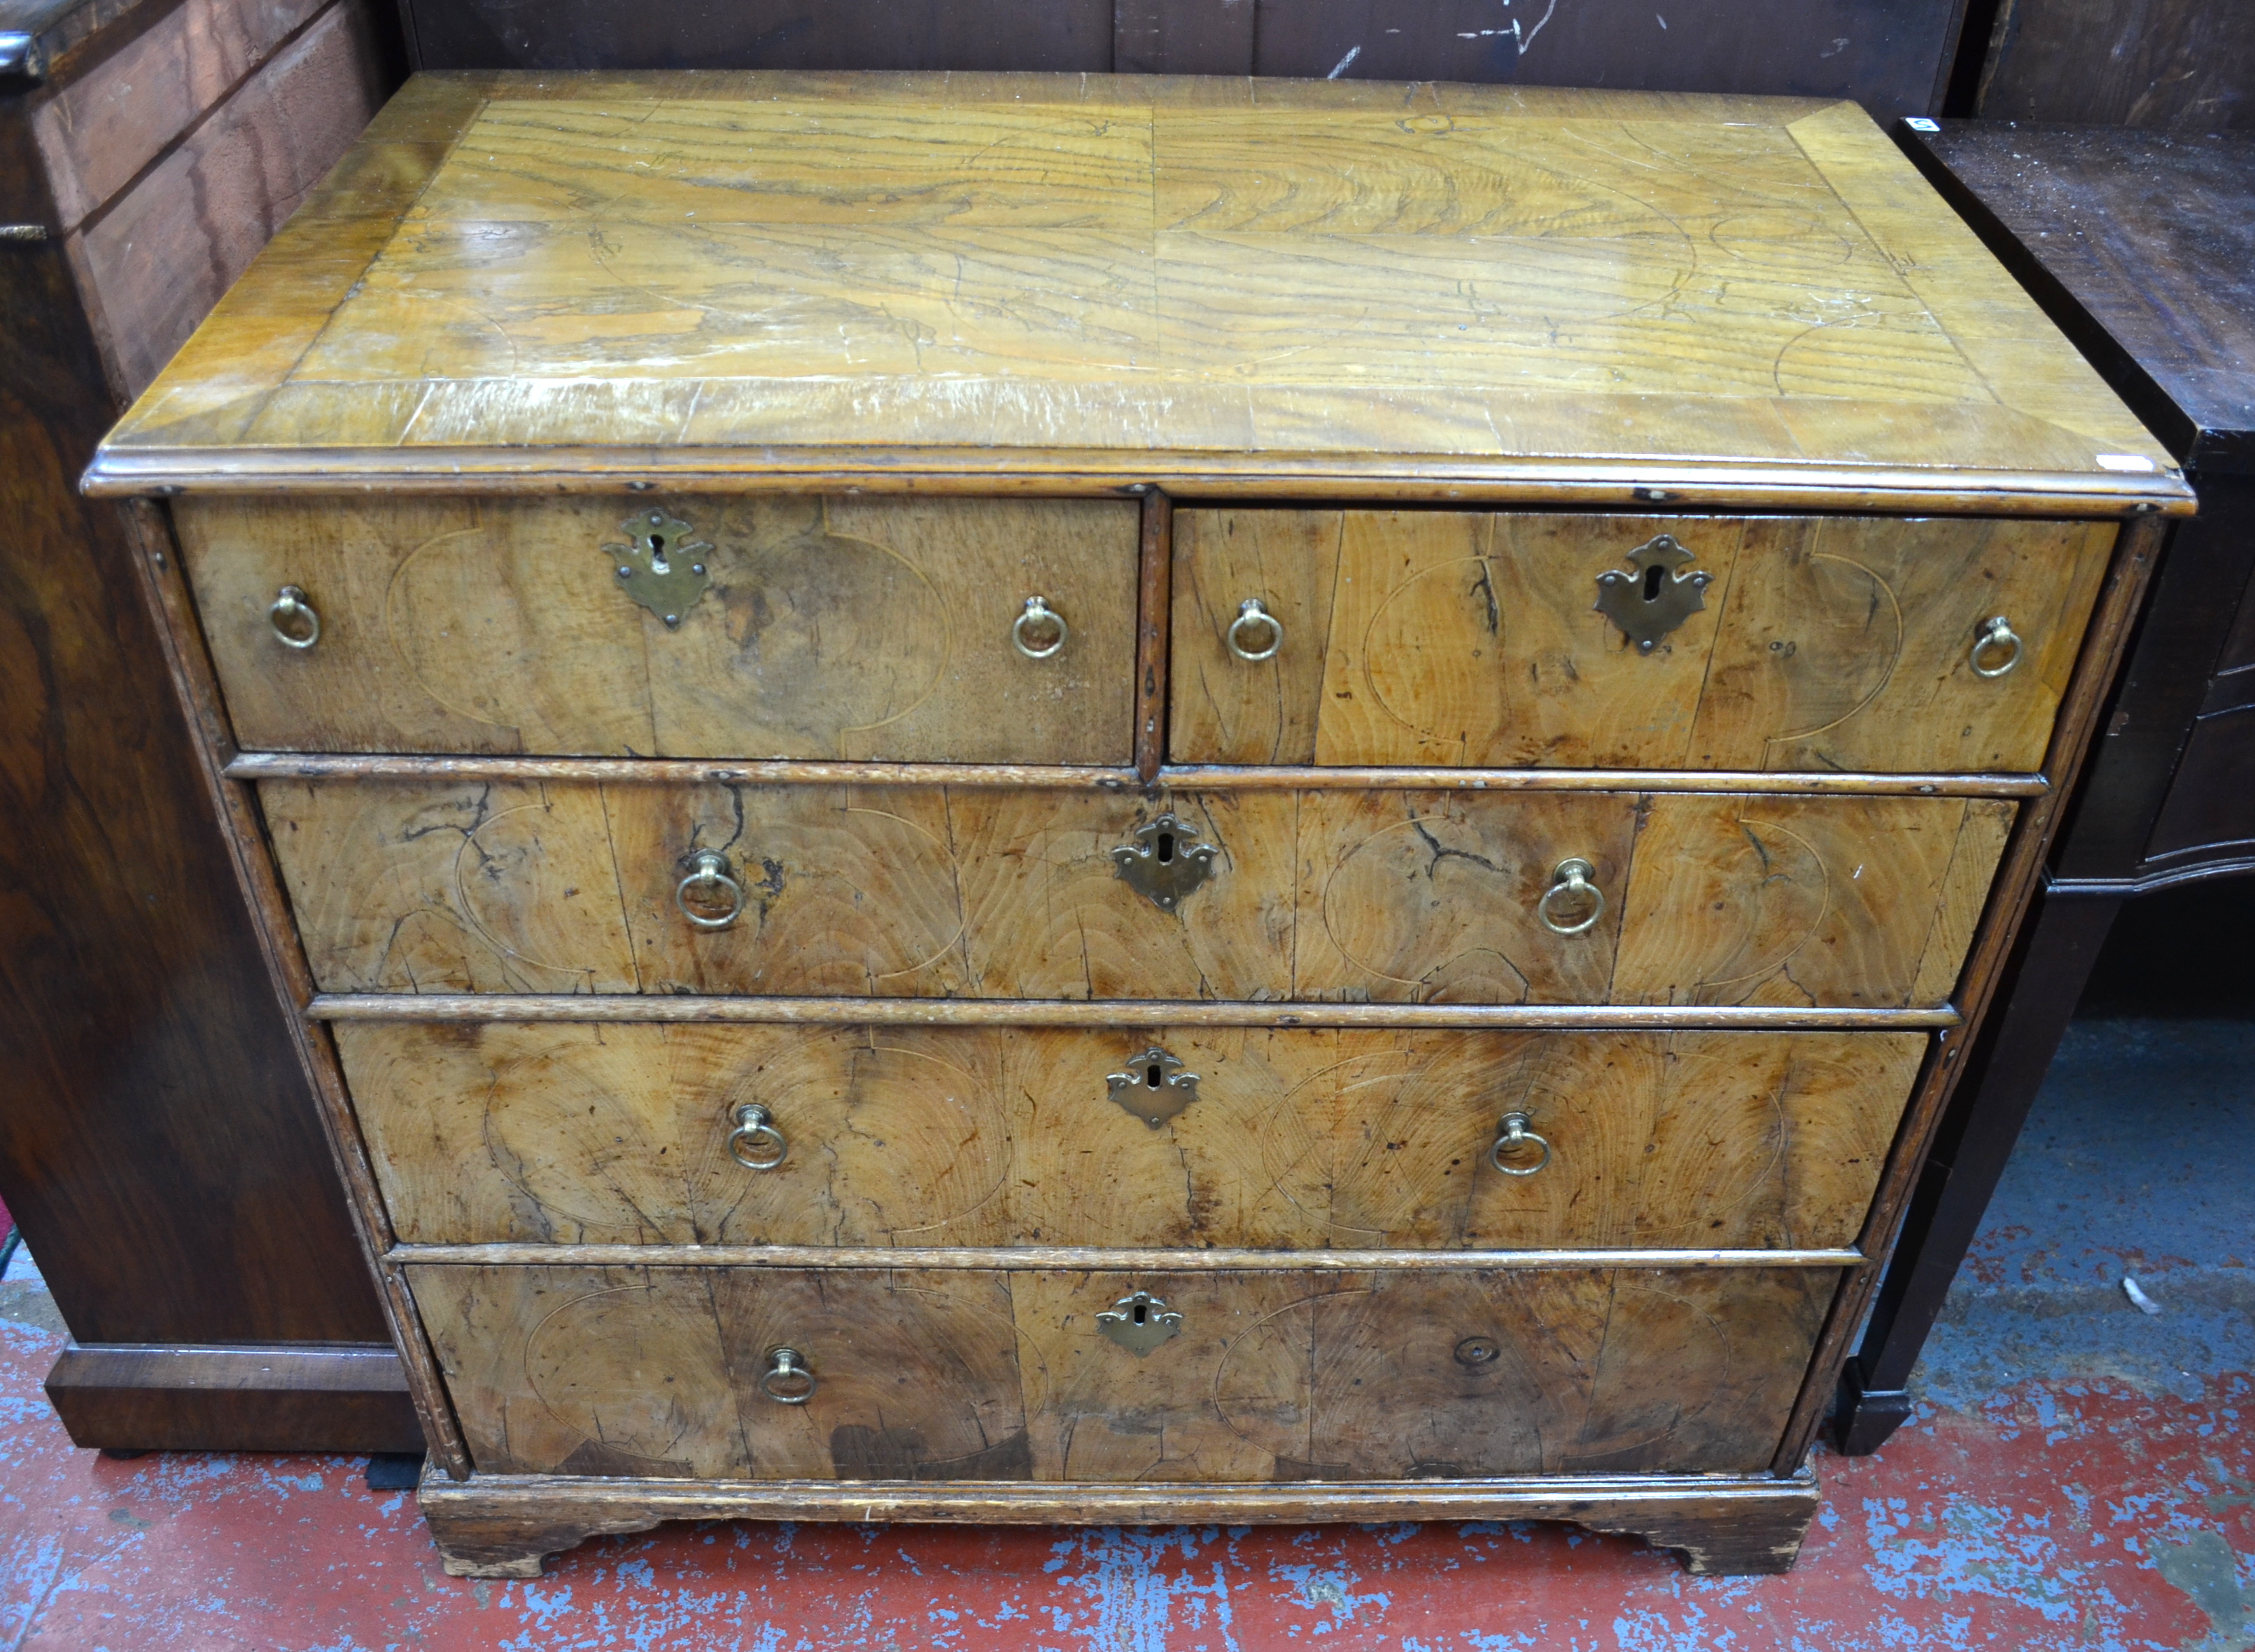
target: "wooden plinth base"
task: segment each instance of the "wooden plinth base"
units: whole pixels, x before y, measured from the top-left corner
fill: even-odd
[[[1554,1477],[1467,1481],[1394,1481],[1336,1485],[1083,1485],[985,1481],[763,1482],[480,1475],[459,1481],[426,1468],[418,1498],[449,1575],[488,1578],[537,1578],[545,1557],[570,1549],[590,1536],[639,1531],[671,1520],[744,1519],[1040,1524],[1302,1523],[1419,1520],[1557,1520],[1605,1532],[1641,1536],[1655,1546],[1682,1550],[1689,1572],[1711,1575],[1775,1574],[1790,1569],[1819,1502],[1814,1473],[1806,1468],[1794,1477]]]

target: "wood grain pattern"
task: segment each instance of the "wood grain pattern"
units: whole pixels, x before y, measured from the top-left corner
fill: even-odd
[[[1679,1550],[1694,1575],[1765,1575],[1789,1571],[1821,1500],[1813,1475],[1524,1476],[1456,1482],[1444,1480],[1277,1483],[1049,1486],[1014,1481],[729,1482],[480,1474],[455,1483],[427,1471],[417,1499],[452,1577],[537,1578],[544,1558],[597,1534],[642,1531],[667,1520],[755,1519],[919,1522],[1159,1525],[1445,1520],[1550,1520],[1645,1537],[1655,1547]]]
[[[187,0],[114,51],[99,73],[67,80],[34,108],[30,117],[54,193],[60,229],[70,230],[110,200],[236,88],[238,83],[329,3],[324,0]]]
[[[66,242],[82,290],[102,312],[109,379],[127,396],[144,389],[360,133],[395,82],[373,0],[339,0],[273,54],[237,90]],[[162,87],[169,76],[158,68],[142,85]]]
[[[2106,523],[1187,509],[1178,514],[1170,757],[1178,763],[1521,766],[1612,768],[2033,771],[2039,764],[2116,531]],[[1703,607],[1646,655],[1595,605],[1598,576],[1661,533],[1675,538],[1712,578]],[[1226,634],[1247,598],[1260,598],[1285,630],[1276,657],[1256,664],[1232,654]],[[1980,679],[1969,658],[1984,620],[2009,615],[2027,654],[2006,676]]]
[[[178,512],[187,562],[238,740],[252,748],[1125,764],[1132,755],[1137,620],[1137,508],[1132,502],[668,498],[661,508],[708,543],[712,584],[672,627],[625,596],[604,544],[622,542],[635,508],[607,500],[382,502],[189,500]],[[1072,627],[1055,658],[1029,661],[1012,645],[1011,626],[1037,593]],[[301,587],[322,617],[320,641],[303,651],[277,641],[267,614],[283,584]]]
[[[1103,1274],[736,1274],[706,1270],[418,1267],[409,1270],[480,1474],[669,1474],[688,1478],[1022,1479],[1044,1482],[1382,1480],[1569,1472],[1755,1472],[1772,1454],[1837,1278],[1808,1269],[1352,1276]],[[1183,1333],[1141,1359],[1099,1334],[1094,1315],[1141,1288],[1184,1313]],[[804,1407],[776,1405],[754,1388],[775,1346],[800,1351],[819,1385]]]
[[[1854,1240],[1927,1040],[1919,1034],[1689,1032],[1630,1034],[1231,1030],[1068,1031],[362,1023],[338,1026],[336,1039],[398,1241],[408,1245],[487,1242],[1463,1249],[1618,1247],[1829,1248]],[[1112,1101],[1106,1079],[1157,1046],[1197,1074],[1197,1100],[1156,1127]],[[768,1106],[790,1155],[774,1171],[749,1172],[727,1156],[736,1108]],[[1504,1176],[1486,1163],[1503,1113],[1518,1110],[1550,1144],[1552,1158],[1532,1176]]]
[[[2006,0],[1982,78],[1978,113],[1985,120],[2078,123],[2099,127],[2171,128],[2195,133],[2246,128],[2255,117],[2248,88],[2255,68],[2255,15],[2241,5],[2196,0]]]
[[[314,450],[327,484],[573,473],[598,486],[686,465],[741,487],[828,464],[891,487],[973,463],[992,477],[1068,466],[1081,489],[1166,480],[1222,461],[1310,458],[1381,491],[1427,471],[1515,464],[1529,498],[1575,484],[1554,465],[1593,455],[1626,486],[1725,478],[1743,497],[1859,472],[1943,497],[2038,475],[2093,489],[2094,509],[2181,503],[2164,455],[1854,105],[1384,83],[1272,87],[1192,79],[757,75],[487,80],[444,112],[426,95],[418,130],[460,139],[400,219],[407,233],[344,251],[363,221],[326,206],[298,220],[262,272],[105,445],[95,486],[301,486]],[[2097,453],[2146,458],[2142,477],[2108,470]]]
[[[1071,793],[729,787],[444,786],[272,780],[258,789],[319,987],[335,992],[722,993],[1055,999],[1156,998],[1430,1003],[1725,1004],[1932,1007],[1944,1001],[2015,804],[1991,800],[1443,793],[1164,794],[1141,800]],[[1108,851],[1167,809],[1221,849],[1214,877],[1170,914],[1118,878]],[[742,916],[725,929],[694,929],[677,906],[676,889],[699,850],[721,852],[744,891]],[[1591,861],[1607,906],[1585,934],[1551,934],[1535,916],[1558,863],[1573,855]]]

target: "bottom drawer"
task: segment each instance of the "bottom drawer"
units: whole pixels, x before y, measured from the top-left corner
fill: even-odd
[[[1112,1482],[1402,1480],[1584,1472],[1758,1473],[1769,1467],[1840,1273],[1834,1268],[1424,1270],[1350,1274],[1284,1271],[797,1270],[759,1268],[424,1265],[407,1270],[478,1472],[746,1479],[1001,1480]],[[784,1368],[776,1349],[795,1350],[813,1391]],[[1122,1303],[1145,1292],[1139,1347],[1135,1308]]]

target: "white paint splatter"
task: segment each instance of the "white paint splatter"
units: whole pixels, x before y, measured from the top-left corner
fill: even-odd
[[[1349,50],[1325,78],[1329,80],[1335,80],[1340,77],[1359,54],[1361,47],[1358,45]]]

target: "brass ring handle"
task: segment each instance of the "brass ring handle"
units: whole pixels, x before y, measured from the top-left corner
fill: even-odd
[[[1563,937],[1583,934],[1595,926],[1605,910],[1605,896],[1593,880],[1595,870],[1591,863],[1581,858],[1570,858],[1560,863],[1554,871],[1554,880],[1538,902],[1537,915],[1546,928]],[[1553,914],[1553,903],[1563,898],[1588,900],[1591,905],[1587,916],[1576,922],[1562,923]]]
[[[1497,1172],[1514,1176],[1531,1176],[1547,1166],[1551,1158],[1551,1147],[1546,1138],[1528,1129],[1531,1116],[1522,1111],[1513,1111],[1504,1115],[1500,1123],[1500,1132],[1490,1151],[1489,1160]],[[1521,1166],[1505,1163],[1505,1152],[1530,1144],[1540,1148],[1540,1157],[1533,1166]]]
[[[812,1397],[818,1385],[814,1375],[805,1365],[800,1354],[789,1347],[779,1347],[769,1351],[768,1368],[758,1379],[759,1392],[774,1402],[788,1405],[802,1405]]]
[[[268,610],[269,624],[278,641],[294,649],[310,649],[319,641],[321,633],[320,617],[304,590],[292,584],[280,586],[277,598]],[[303,634],[294,634],[285,624],[295,621],[300,625]]]
[[[1241,602],[1238,615],[1226,632],[1226,640],[1231,652],[1247,662],[1261,662],[1274,657],[1282,647],[1283,629],[1279,620],[1268,612],[1259,598],[1249,598]],[[1268,640],[1265,648],[1252,649],[1240,637],[1240,632],[1249,628],[1266,627]]]
[[[1036,595],[1027,598],[1022,611],[1013,624],[1011,634],[1013,643],[1022,655],[1032,661],[1047,660],[1058,653],[1064,646],[1070,634],[1064,616],[1047,606],[1044,597]],[[1054,639],[1044,646],[1029,643],[1027,634],[1029,625],[1044,630],[1054,628]]]
[[[1981,625],[1968,659],[1977,676],[1992,680],[2007,674],[2019,663],[2022,652],[2022,640],[2012,629],[2006,616],[1999,615],[1987,619]],[[2001,653],[2001,663],[1984,664],[1985,657],[1994,658]]]
[[[708,850],[698,851],[691,859],[689,871],[676,887],[676,904],[685,918],[694,927],[709,929],[723,928],[734,923],[743,909],[743,889],[730,874],[725,855]],[[692,908],[688,899],[694,889],[725,889],[728,902],[727,912],[719,915],[705,915]]]
[[[768,1171],[780,1166],[789,1156],[787,1139],[773,1124],[769,1109],[758,1103],[743,1103],[734,1110],[735,1127],[726,1140],[729,1152],[737,1163],[752,1171]],[[772,1152],[754,1156],[762,1138],[772,1146]]]

